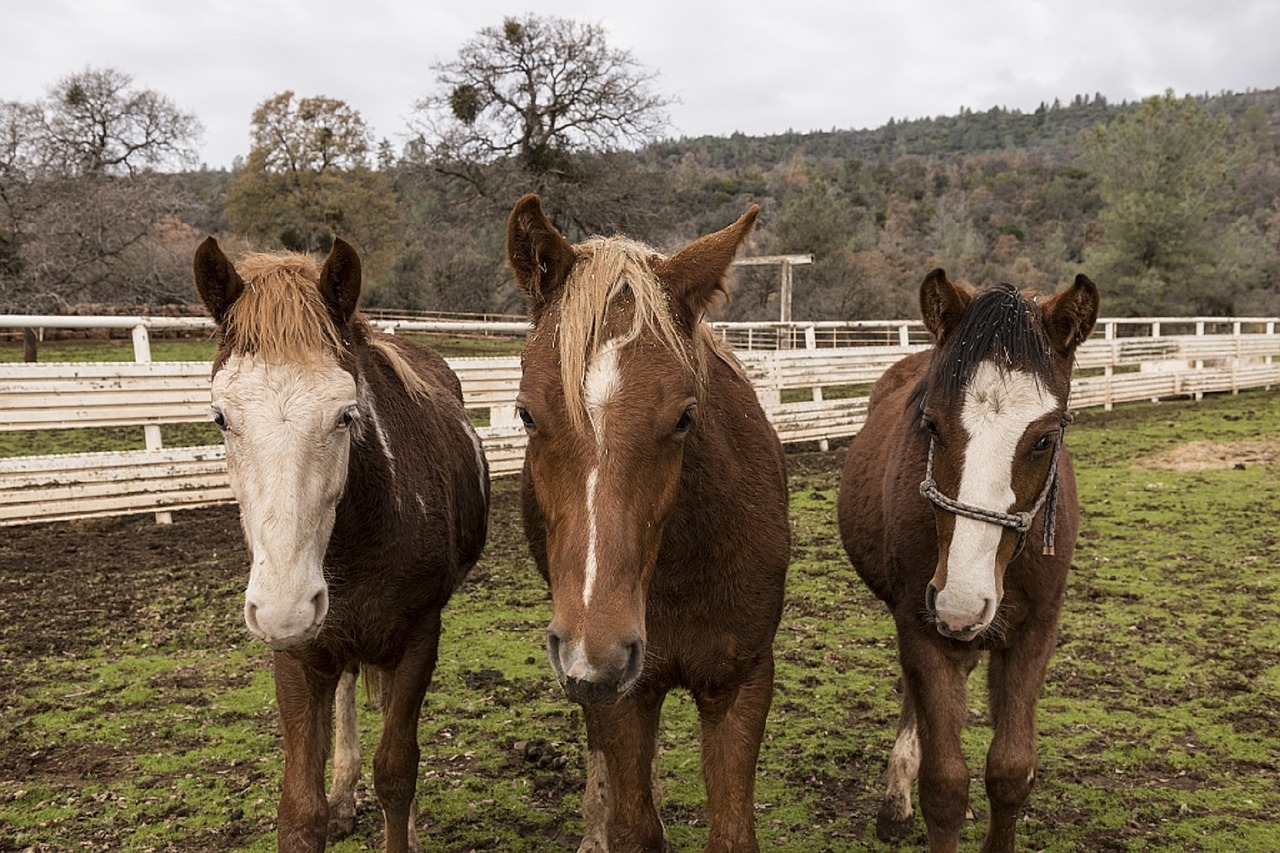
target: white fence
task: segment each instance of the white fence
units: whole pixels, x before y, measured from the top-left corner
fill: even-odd
[[[161,425],[208,420],[210,364],[203,362],[151,362],[148,329],[209,328],[207,321],[192,319],[0,316],[0,327],[132,328],[136,363],[0,364],[0,431],[136,425],[144,430],[146,450],[0,458],[0,525],[151,511],[164,521],[169,510],[231,501],[221,445],[164,448]],[[850,324],[715,324],[716,331],[741,348],[738,353],[780,438],[786,445],[853,436],[865,419],[868,388],[891,363],[928,345],[918,321]],[[1079,349],[1072,403],[1079,408],[1280,385],[1280,342],[1274,318],[1101,320],[1097,334]],[[451,359],[469,408],[487,411],[488,425],[480,429],[493,476],[511,475],[521,468],[525,437],[513,407],[520,377],[519,357]],[[382,323],[389,331],[521,333],[524,323],[466,324],[439,322]]]

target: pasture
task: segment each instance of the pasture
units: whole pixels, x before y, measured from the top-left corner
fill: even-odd
[[[1280,393],[1252,392],[1191,402],[1126,405],[1110,413],[1086,410],[1067,432],[1081,491],[1082,531],[1041,710],[1040,779],[1019,830],[1019,847],[1031,850],[1280,850]],[[245,630],[241,617],[245,561],[234,507],[176,513],[172,527],[155,526],[149,516],[9,528],[0,539],[0,851],[274,850],[274,818],[282,765],[267,650]],[[487,552],[446,611],[440,663],[422,715],[418,832],[427,850],[574,850],[579,834],[585,734],[579,712],[560,695],[542,649],[550,605],[522,539],[514,479],[495,483],[495,506]],[[893,624],[849,568],[835,530],[835,500],[842,450],[788,454],[794,556],[778,644],[777,689],[761,756],[756,809],[762,849],[797,851],[875,850],[874,817],[897,715]],[[706,836],[692,701],[673,693],[662,716],[664,817],[675,850],[699,850]],[[966,741],[976,815],[962,842],[975,850],[985,824],[980,765],[989,736],[980,671],[970,680],[971,716]],[[356,835],[330,850],[377,850],[381,823],[366,763]],[[923,846],[923,824],[918,817],[909,845]],[[374,729],[364,726],[366,750],[371,755]]]

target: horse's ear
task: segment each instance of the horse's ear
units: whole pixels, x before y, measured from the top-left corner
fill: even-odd
[[[534,194],[526,194],[517,201],[509,215],[507,233],[507,258],[518,285],[528,298],[531,314],[536,318],[550,302],[563,285],[575,260],[572,246],[551,223],[543,211],[539,197]]]
[[[341,238],[336,238],[321,270],[318,285],[320,292],[334,319],[341,324],[345,324],[356,310],[362,283],[362,267],[359,255],[355,248]]]
[[[972,298],[974,290],[967,286],[951,282],[942,268],[936,268],[927,274],[921,285],[920,292],[921,315],[926,327],[934,335],[936,342],[941,343],[955,326]]]
[[[1100,304],[1100,298],[1096,285],[1086,275],[1078,274],[1070,287],[1045,300],[1041,306],[1047,331],[1054,346],[1061,354],[1070,357],[1079,345],[1089,337],[1097,320]]]
[[[214,238],[210,236],[205,238],[196,249],[193,262],[193,273],[195,285],[203,302],[210,312],[215,322],[220,324],[231,306],[244,290],[243,281],[223,252]]]
[[[691,326],[700,320],[716,292],[723,292],[725,276],[739,248],[750,233],[759,214],[759,205],[752,205],[741,217],[730,226],[696,240],[670,257],[658,262],[654,271],[658,278],[669,287],[673,306],[682,311],[685,319]]]

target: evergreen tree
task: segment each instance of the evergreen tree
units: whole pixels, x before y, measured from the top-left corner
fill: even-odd
[[[1120,115],[1108,126],[1098,126],[1082,135],[1087,159],[1097,179],[1104,206],[1099,217],[1106,243],[1089,259],[1098,281],[1106,284],[1108,314],[1232,314],[1237,299],[1249,283],[1225,270],[1226,233],[1231,229],[1228,202],[1238,174],[1251,157],[1248,143],[1232,139],[1229,121],[1213,117],[1192,97],[1176,98],[1171,91],[1142,101],[1134,110]]]

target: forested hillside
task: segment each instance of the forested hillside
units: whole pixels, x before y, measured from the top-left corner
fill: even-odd
[[[518,313],[524,306],[509,282],[502,255],[506,214],[519,194],[536,190],[561,230],[575,240],[594,232],[624,232],[666,250],[732,221],[752,202],[763,208],[749,254],[812,253],[814,264],[796,269],[793,318],[848,319],[914,316],[917,283],[935,265],[976,284],[1001,281],[1052,291],[1083,270],[1100,284],[1106,315],[1280,313],[1280,89],[1188,97],[1167,94],[1134,104],[1110,104],[1099,94],[1044,105],[1030,113],[1001,109],[898,121],[876,129],[669,139],[628,146],[623,132],[593,145],[528,126],[505,148],[484,135],[482,92],[472,82],[460,82],[435,105],[458,122],[445,134],[438,120],[410,124],[415,140],[400,150],[369,135],[357,110],[340,101],[285,92],[264,100],[252,119],[252,148],[233,170],[191,170],[183,153],[193,117],[160,109],[156,121],[174,131],[163,147],[111,147],[111,135],[87,125],[77,144],[66,130],[87,100],[121,98],[130,79],[117,73],[88,71],[73,77],[44,105],[0,105],[0,311],[60,311],[86,303],[130,305],[193,301],[188,259],[201,236],[214,233],[230,251],[280,247],[323,253],[337,235],[356,243],[367,260],[366,304],[417,310]],[[776,319],[776,270],[738,269],[719,315],[731,319]],[[507,41],[522,36],[521,24],[508,22]],[[633,109],[661,107],[658,98]]]
[[[1105,185],[1105,151],[1089,157],[1089,138],[1123,115],[1132,128],[1144,104],[1109,105],[1099,96],[1042,106],[1031,114],[999,109],[888,124],[876,130],[677,140],[651,146],[639,155],[675,176],[678,217],[691,221],[690,232],[724,222],[748,199],[765,205],[756,249],[761,252],[813,252],[815,265],[797,270],[795,317],[844,319],[915,314],[915,289],[926,270],[937,264],[977,284],[1000,280],[1051,290],[1082,270],[1100,280],[1111,314],[1190,313],[1276,313],[1280,308],[1280,89],[1191,99],[1153,99],[1141,117],[1172,136],[1201,124],[1220,124],[1227,154],[1210,175],[1196,175],[1195,151],[1111,151],[1112,159],[1132,158],[1135,170],[1149,172],[1156,186],[1139,185],[1132,195]],[[1183,245],[1161,246],[1161,235],[1135,234],[1133,222],[1113,222],[1110,245],[1104,214],[1111,202],[1138,219],[1165,226],[1169,209],[1190,201],[1198,203],[1185,213],[1198,227],[1169,227],[1165,238]],[[727,315],[739,318],[773,318],[777,312],[765,302],[771,280],[765,272],[742,280]],[[1168,279],[1164,289],[1106,254],[1127,238],[1131,249],[1153,255],[1155,275]],[[1119,300],[1109,273],[1127,275]],[[1213,148],[1200,133],[1178,143],[1202,142],[1205,157]]]

